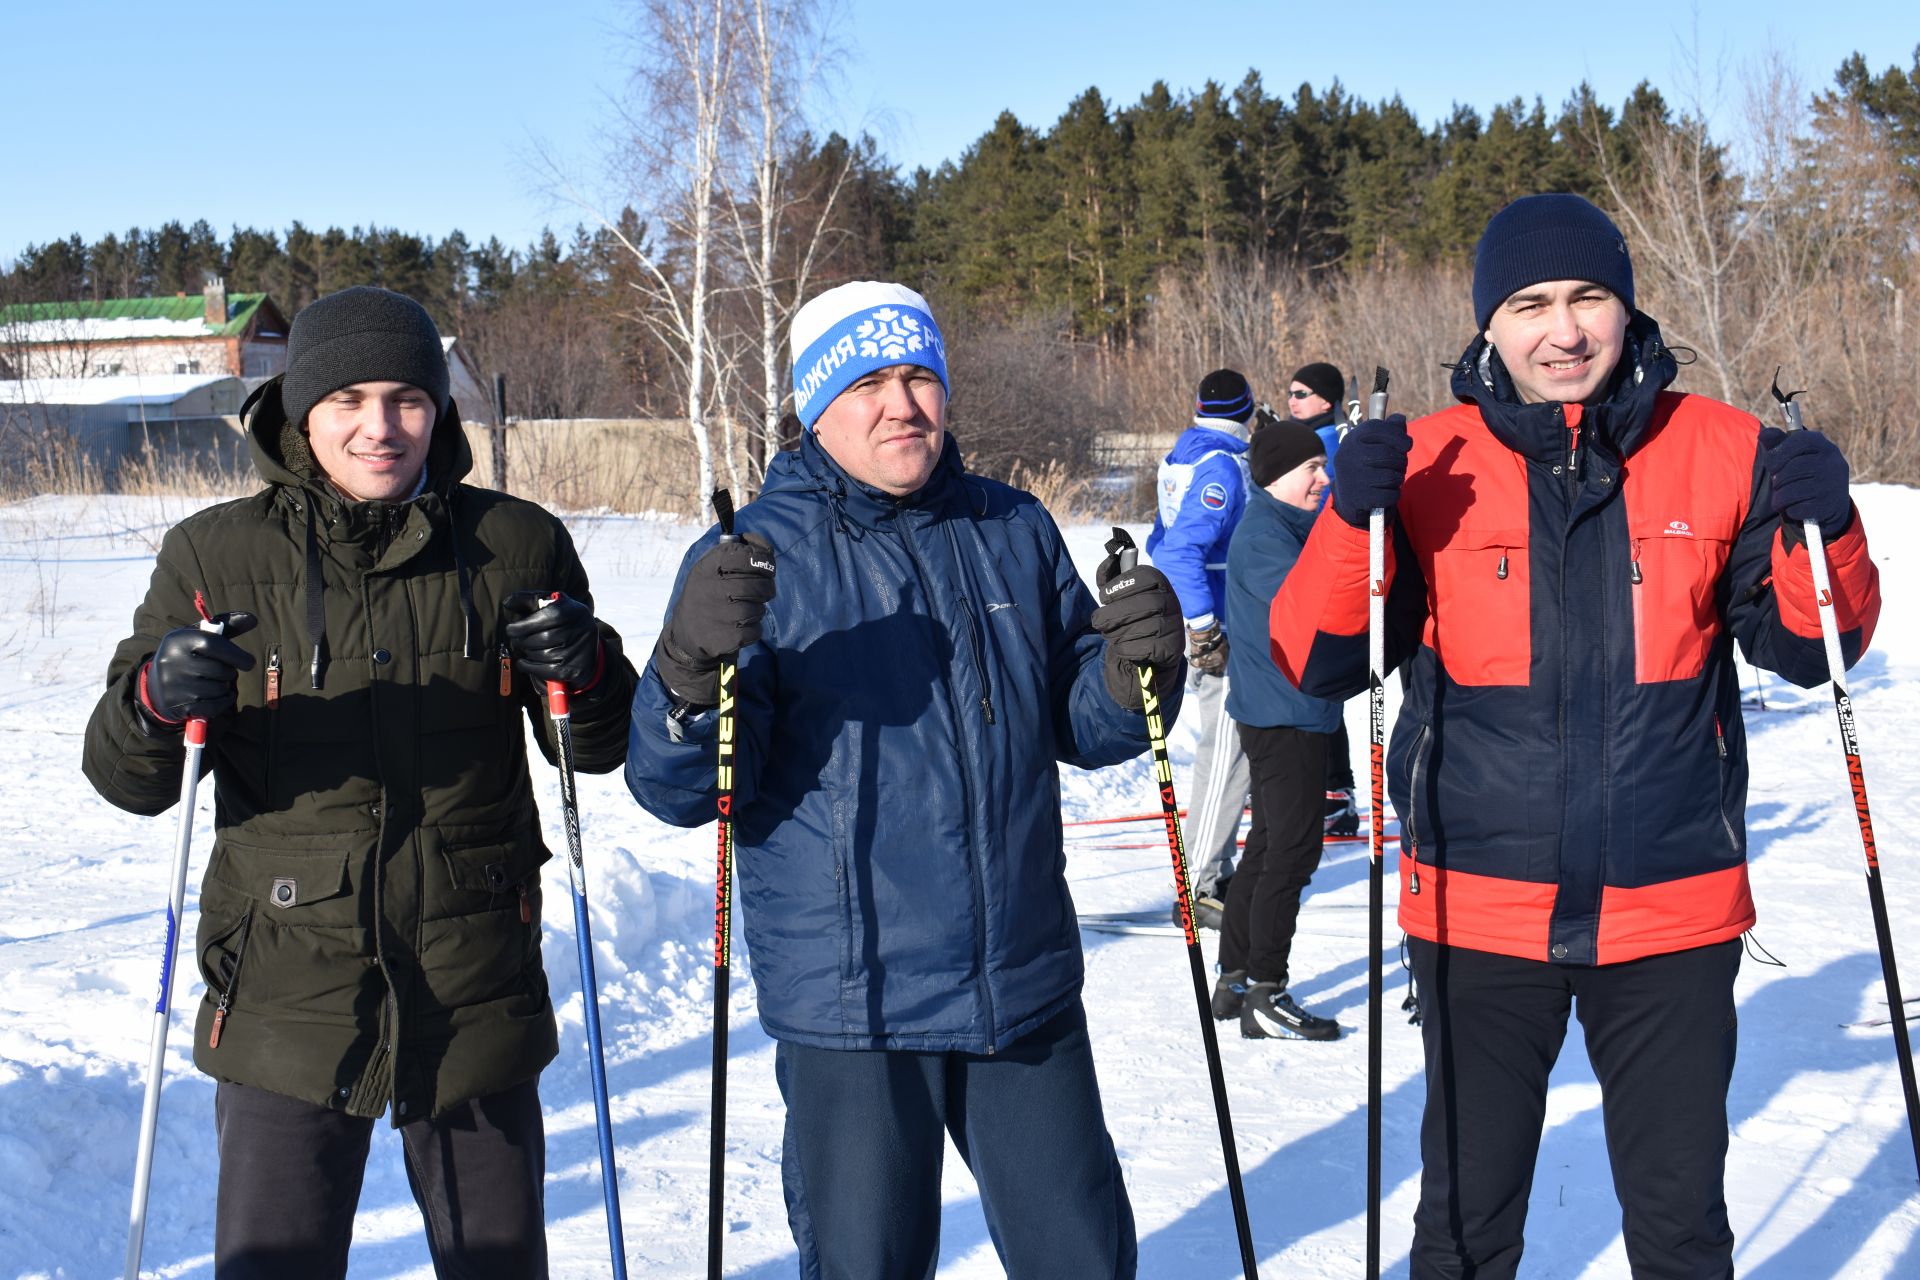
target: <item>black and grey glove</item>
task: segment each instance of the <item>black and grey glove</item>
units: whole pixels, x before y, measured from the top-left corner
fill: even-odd
[[[512,593],[501,606],[510,619],[504,630],[516,670],[540,682],[560,681],[571,692],[582,692],[596,684],[603,666],[602,637],[590,607],[561,593],[552,598],[529,589]]]
[[[189,719],[212,719],[235,706],[238,673],[254,668],[256,658],[232,642],[232,638],[252,630],[258,621],[252,613],[238,611],[217,615],[211,620],[222,625],[221,634],[187,626],[168,631],[139,675],[139,705],[151,724],[168,729],[178,729]]]
[[[757,534],[747,534],[739,540],[719,542],[691,566],[654,651],[653,663],[674,700],[688,706],[709,707],[719,702],[718,669],[722,659],[760,641],[765,610],[775,595],[776,556],[770,544]]]
[[[1106,639],[1104,682],[1114,702],[1130,710],[1141,710],[1144,704],[1138,672],[1140,665],[1152,666],[1155,693],[1163,696],[1176,688],[1184,677],[1182,662],[1183,622],[1178,600],[1170,583],[1158,569],[1137,565],[1123,572],[1117,550],[1109,553],[1096,572],[1099,604],[1092,616],[1092,625]]]
[[[1187,633],[1189,664],[1195,669],[1209,675],[1223,674],[1227,665],[1229,651],[1228,642],[1220,623],[1216,620],[1204,629],[1189,629]]]

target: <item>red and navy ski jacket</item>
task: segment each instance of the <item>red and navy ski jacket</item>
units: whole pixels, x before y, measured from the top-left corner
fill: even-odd
[[[1442,944],[1568,964],[1608,964],[1730,940],[1753,924],[1745,844],[1746,750],[1732,650],[1806,688],[1828,678],[1804,539],[1798,525],[1772,513],[1754,417],[1708,398],[1666,391],[1677,369],[1653,322],[1636,313],[1612,392],[1598,404],[1522,404],[1484,337],[1469,347],[1452,384],[1462,404],[1412,423],[1412,453],[1386,556],[1386,664],[1402,671],[1404,698],[1387,758],[1391,802],[1401,818],[1400,925],[1407,933]],[[1271,606],[1274,660],[1306,693],[1341,699],[1366,687],[1368,537],[1328,507]],[[1848,666],[1866,649],[1879,609],[1878,582],[1858,514],[1828,541],[1834,604]]]

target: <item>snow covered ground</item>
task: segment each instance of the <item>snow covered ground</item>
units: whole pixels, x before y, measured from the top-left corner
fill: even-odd
[[[129,817],[97,799],[78,772],[81,734],[111,650],[127,626],[163,529],[193,508],[184,500],[44,498],[0,509],[0,778],[0,1276],[119,1275],[174,820]],[[1748,963],[1739,977],[1743,1045],[1733,1087],[1729,1195],[1742,1276],[1770,1279],[1920,1277],[1920,1203],[1889,1031],[1841,1026],[1887,1013],[1829,697],[1771,682],[1748,718],[1754,767],[1749,817],[1759,939],[1786,967]],[[628,1246],[634,1275],[697,1276],[705,1269],[712,831],[667,829],[640,812],[616,777],[579,779]],[[1086,996],[1108,1113],[1138,1216],[1143,1278],[1218,1280],[1240,1273],[1184,954],[1177,938],[1089,933]],[[1332,1045],[1222,1040],[1256,1242],[1269,1277],[1360,1276],[1364,1236],[1365,1038],[1359,1031]],[[1858,489],[1888,599],[1875,650],[1856,671],[1855,689],[1896,937],[1904,945],[1909,989],[1920,992],[1920,598],[1920,497],[1902,488]],[[1575,1032],[1557,1070],[1533,1196],[1525,1275],[1542,1280],[1626,1275],[1594,1083]],[[557,1277],[606,1275],[605,1235],[564,858],[547,865],[547,960],[562,1025],[561,1057],[546,1071],[549,1232]],[[729,1275],[772,1278],[796,1273],[778,1187],[781,1111],[749,981],[734,981],[727,1207]],[[188,1063],[197,976],[181,964],[145,1259],[157,1275],[210,1277],[214,1172],[211,1084]],[[1296,946],[1296,991],[1314,1008],[1365,1028],[1365,847],[1332,851],[1309,893]],[[596,585],[599,607],[645,655],[690,528],[645,518],[585,516],[571,522]],[[1403,1277],[1418,1175],[1416,1136],[1422,1094],[1418,1032],[1390,1016],[1385,1036],[1386,1274]],[[351,1267],[355,1277],[431,1276],[394,1135],[380,1129],[363,1193]],[[1142,825],[1135,850],[1108,827],[1070,841],[1069,874],[1083,912],[1156,907],[1171,900],[1165,851]],[[942,1275],[1000,1276],[971,1180],[957,1158],[948,1160]],[[1068,819],[1137,811],[1154,803],[1145,763],[1066,778]],[[202,789],[187,921],[211,835],[211,789]],[[538,774],[551,845],[561,846],[556,779]],[[1073,548],[1089,578],[1104,529],[1071,530]],[[1349,708],[1358,759],[1366,732],[1358,699]],[[1190,726],[1172,739],[1177,765],[1192,752]],[[1390,1013],[1401,995],[1398,971],[1389,975]]]

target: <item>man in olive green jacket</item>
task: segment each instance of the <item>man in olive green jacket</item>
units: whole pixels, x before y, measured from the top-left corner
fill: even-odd
[[[539,1073],[556,1052],[556,1030],[540,955],[540,865],[548,859],[531,791],[524,723],[551,761],[557,748],[543,698],[548,678],[569,684],[577,768],[605,773],[621,766],[635,675],[613,630],[594,620],[586,574],[562,524],[536,505],[460,483],[471,464],[435,326],[416,302],[363,287],[334,294],[303,309],[291,327],[288,373],[258,390],[248,406],[248,435],[264,490],[199,512],[168,531],[131,636],[118,646],[85,740],[84,772],[106,799],[135,813],[159,814],[178,800],[185,719],[207,718],[218,830],[202,888],[196,958],[207,989],[197,1017],[194,1062],[215,1080],[220,1173],[215,1248],[218,1279],[342,1276],[372,1123],[390,1104],[440,1275],[521,1277],[545,1275]],[[197,629],[197,610],[227,620],[225,637]]]

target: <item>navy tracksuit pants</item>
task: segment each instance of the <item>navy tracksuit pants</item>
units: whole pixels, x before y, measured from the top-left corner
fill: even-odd
[[[1727,1095],[1735,1058],[1736,1024],[1733,985],[1743,951],[1739,940],[1607,966],[1562,966],[1408,939],[1422,1000],[1427,1097],[1421,1132],[1422,1177],[1409,1280],[1510,1280],[1517,1272],[1551,1069],[1563,1042],[1570,1011],[1579,1018],[1602,1095],[1603,1123],[1615,1190],[1622,1207],[1624,1243],[1634,1280],[1731,1280],[1733,1239],[1724,1198],[1724,1168],[1728,1144]]]
[[[997,1054],[824,1049],[778,1043],[775,1075],[787,1107],[782,1176],[803,1280],[932,1280],[938,1262],[941,1173],[948,1136],[976,1178],[991,1239],[1010,1280],[1131,1280],[1136,1271],[1136,1242],[1131,1208],[1102,1111],[1083,1009],[1078,1002]]]

